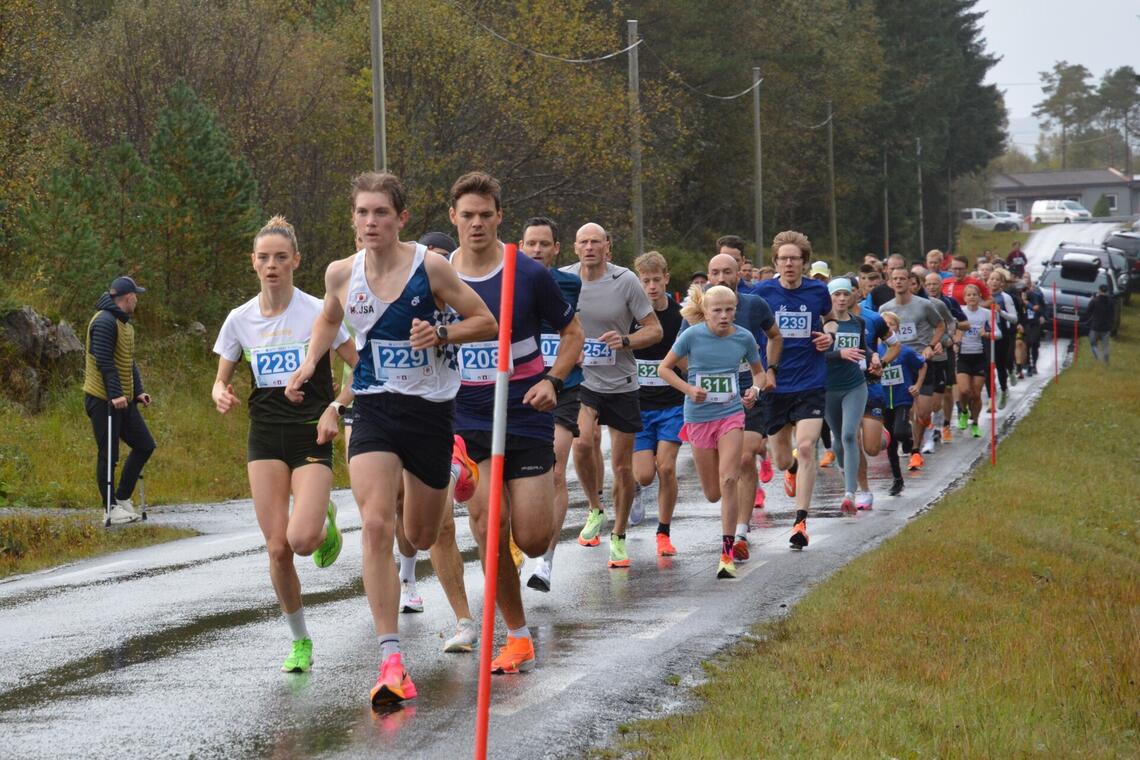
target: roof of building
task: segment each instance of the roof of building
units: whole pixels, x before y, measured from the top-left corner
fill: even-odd
[[[1115,169],[1090,169],[1010,173],[999,173],[994,176],[991,186],[996,190],[1022,190],[1110,185],[1121,184],[1127,185],[1131,182],[1126,175]]]

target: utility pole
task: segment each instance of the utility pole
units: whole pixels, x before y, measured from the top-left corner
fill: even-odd
[[[762,265],[766,245],[763,232],[762,183],[762,139],[760,113],[760,67],[753,67],[753,106],[755,150],[754,230],[756,245],[756,265]]]
[[[371,0],[371,57],[372,79],[374,170],[387,171],[385,105],[383,62],[382,19],[381,0]]]
[[[628,20],[629,68],[629,103],[631,130],[632,200],[633,222],[633,255],[638,257],[643,251],[643,226],[642,163],[640,135],[639,83],[638,50],[635,46],[638,40],[637,20]]]
[[[951,171],[949,160],[949,156],[947,156],[946,179],[947,177],[947,219],[948,225],[946,250],[951,252],[954,248],[953,242],[954,214],[953,193]]]
[[[830,215],[830,225],[832,248],[832,265],[837,273],[839,269],[836,210],[835,175],[835,169],[833,135],[833,123],[832,102],[828,100],[828,148],[831,204]]]
[[[884,261],[890,254],[890,232],[889,209],[888,161],[886,148],[884,148],[883,155],[883,248]]]
[[[923,191],[922,180],[921,157],[922,156],[921,137],[916,138],[916,160],[918,183],[918,215],[919,259],[923,259],[925,255],[924,227]]]

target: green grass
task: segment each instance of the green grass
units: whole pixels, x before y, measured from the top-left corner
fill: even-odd
[[[994,254],[1003,258],[1009,253],[1015,241],[1020,242],[1024,246],[1030,234],[1023,231],[1005,231],[999,232],[982,230],[966,225],[962,225],[959,229],[955,254],[962,254],[968,256],[971,264],[975,264],[978,256],[988,249]]]
[[[1086,338],[1078,365],[1048,387],[1035,409],[999,447],[999,466],[980,465],[971,481],[876,550],[856,560],[807,595],[786,620],[757,627],[758,641],[744,642],[724,657],[698,692],[704,703],[698,712],[637,724],[619,749],[652,758],[821,757],[881,758],[1138,757],[1140,742],[1140,466],[1135,434],[1140,427],[1140,356],[1134,311],[1120,341],[1114,341],[1112,368],[1092,364]]]
[[[146,390],[154,397],[154,404],[142,412],[159,446],[145,470],[148,504],[214,501],[248,497],[249,491],[245,466],[247,407],[244,403],[233,413],[223,417],[215,411],[210,395],[218,359],[211,352],[214,335],[195,336],[179,333],[157,338],[142,328],[139,333],[139,363]],[[81,384],[54,389],[44,412],[31,416],[0,400],[0,409],[6,424],[0,427],[0,505],[43,507],[74,507],[100,509],[95,472],[96,446],[84,408]],[[243,401],[248,391],[248,370],[243,363],[236,372],[234,387]],[[336,486],[348,485],[342,460],[343,446],[337,446]]]
[[[195,535],[193,530],[140,524],[104,529],[99,516],[18,513],[0,516],[0,578],[36,570],[101,554],[149,545]]]

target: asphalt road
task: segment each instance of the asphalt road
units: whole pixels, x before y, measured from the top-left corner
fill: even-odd
[[[324,570],[298,559],[316,657],[312,673],[292,676],[278,672],[290,638],[268,583],[267,561],[249,501],[152,510],[153,522],[196,526],[204,535],[160,546],[131,551],[0,582],[0,731],[4,756],[25,758],[86,757],[376,757],[465,757],[472,753],[477,655],[443,654],[441,633],[452,628],[452,615],[425,559],[418,566],[426,612],[401,616],[402,649],[421,696],[403,709],[382,715],[372,712],[367,696],[376,674],[378,652],[360,580],[359,520],[348,492],[337,492],[347,540],[337,565]],[[768,508],[753,513],[752,557],[734,581],[715,580],[720,531],[718,506],[704,502],[686,449],[679,464],[681,491],[673,528],[675,558],[655,558],[652,515],[629,533],[630,570],[607,570],[606,547],[584,548],[572,541],[585,514],[576,492],[555,562],[553,592],[523,594],[539,660],[536,671],[493,681],[491,757],[571,757],[611,740],[618,724],[679,708],[686,696],[682,687],[700,677],[700,664],[745,634],[754,623],[780,615],[815,583],[895,533],[977,466],[988,466],[988,440],[957,436],[910,477],[902,497],[888,498],[889,473],[884,455],[871,462],[876,507],[854,517],[840,517],[841,478],[835,467],[822,472],[809,525],[811,544],[803,553],[788,550],[793,505],[782,493],[779,472],[768,488]],[[1018,383],[997,423],[1001,431],[1023,416],[1052,372],[1052,350],[1042,350],[1039,377]],[[466,519],[457,519],[469,593],[477,609],[483,585]]]

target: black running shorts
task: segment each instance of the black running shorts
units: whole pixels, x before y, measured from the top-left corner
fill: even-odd
[[[823,388],[800,392],[788,393],[762,393],[760,403],[764,417],[764,433],[770,437],[786,426],[805,419],[823,419],[826,395]]]
[[[333,445],[331,441],[321,444],[316,443],[317,431],[317,422],[279,423],[261,422],[251,419],[247,441],[247,462],[266,460],[282,460],[291,470],[310,464],[320,464],[332,468]]]
[[[986,377],[988,373],[988,361],[987,356],[983,353],[975,354],[960,354],[958,358],[957,367],[957,373],[967,375],[971,377]]]
[[[357,396],[353,402],[354,424],[349,446],[349,459],[358,454],[374,452],[391,452],[399,457],[405,470],[414,475],[430,488],[445,489],[449,482],[454,435],[453,431],[454,401],[432,402],[419,397],[394,393],[378,393]]]
[[[640,412],[639,391],[612,393],[599,393],[591,390],[583,385],[580,389],[580,400],[582,405],[588,407],[597,413],[599,423],[623,433],[636,433],[642,431],[642,424]]]
[[[504,480],[513,480],[541,475],[553,469],[555,461],[553,442],[529,437],[507,434],[505,442],[504,469]],[[459,435],[463,438],[470,458],[480,464],[489,461],[491,457],[492,435],[491,431],[460,431]],[[481,468],[482,473],[489,476],[489,468],[484,472]]]
[[[556,425],[560,426],[571,432],[574,438],[579,437],[580,433],[578,422],[578,416],[580,408],[580,399],[579,394],[580,384],[570,388],[564,388],[562,392],[558,394],[557,405],[553,412]]]

